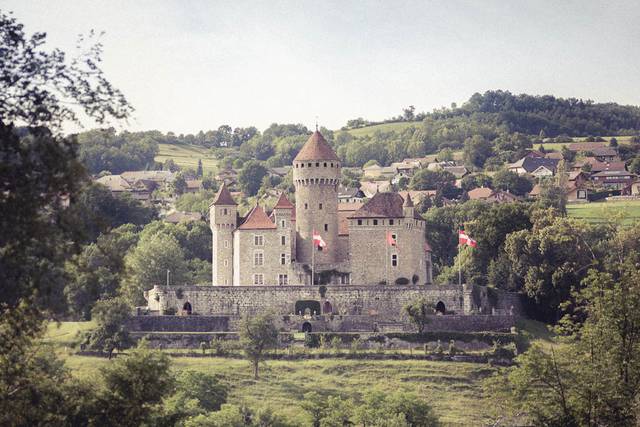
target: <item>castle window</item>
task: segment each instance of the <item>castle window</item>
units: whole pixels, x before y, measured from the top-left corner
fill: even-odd
[[[392,219],[389,220],[389,225],[394,225],[394,220]]]
[[[333,163],[330,163],[331,167],[333,167]]]
[[[299,165],[301,166],[299,167],[304,168],[304,164],[303,163]]]
[[[327,232],[328,230],[328,224],[324,224],[324,231]]]
[[[256,285],[263,285],[264,283],[264,281],[263,274],[254,274],[253,277],[253,284]]]
[[[262,266],[264,263],[264,255],[263,251],[254,251],[254,267],[257,266]]]
[[[286,221],[285,220],[281,220],[281,227],[284,228],[285,228],[286,224]]]
[[[304,209],[308,209],[308,205],[306,202],[304,205]]]
[[[391,257],[391,263],[393,267],[397,267],[398,265],[398,256],[395,254],[394,253]]]
[[[357,225],[362,225],[362,220],[360,219],[357,220]]]
[[[225,259],[223,264],[224,264],[225,267],[229,266],[228,265],[228,261],[229,260]]]
[[[397,243],[397,236],[396,234],[392,234],[391,236],[393,240]]]
[[[224,247],[227,248],[229,247],[229,242],[230,241],[226,240],[224,242]]]
[[[316,162],[316,165],[314,166],[319,167],[319,162]]]
[[[227,208],[224,208],[223,211],[223,215],[227,215],[228,213]]]
[[[340,276],[340,283],[341,285],[345,285],[349,284],[349,274],[345,274]]]
[[[308,167],[311,167],[312,165],[312,163],[308,163]]]
[[[378,225],[378,220],[376,219],[373,220],[373,225]]]
[[[325,169],[327,167],[327,163],[325,161],[324,165]]]
[[[281,265],[286,265],[286,254],[282,253],[280,257],[280,261]]]
[[[278,277],[278,284],[282,286],[287,285],[288,285],[288,275],[286,274],[279,274]]]
[[[281,245],[284,245],[282,246],[286,245],[286,236],[281,236]]]
[[[257,246],[263,246],[264,244],[263,236],[261,235],[254,235],[254,245]]]
[[[319,203],[319,210],[322,210],[323,208],[323,204],[321,203]]]

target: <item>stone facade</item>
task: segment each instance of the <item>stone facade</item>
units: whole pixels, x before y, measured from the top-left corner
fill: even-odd
[[[341,165],[338,157],[317,130],[302,148],[294,160],[292,168],[296,197],[295,207],[282,193],[272,212],[266,213],[261,206],[255,206],[245,218],[238,216],[236,203],[224,184],[210,206],[210,220],[213,237],[213,286],[279,286],[308,284],[407,285],[431,284],[431,256],[429,247],[425,240],[424,220],[415,214],[410,195],[404,199],[396,193],[379,193],[361,207],[342,219],[344,228],[340,230],[340,219],[338,211],[338,192]],[[313,244],[313,231],[319,234],[324,244]]]

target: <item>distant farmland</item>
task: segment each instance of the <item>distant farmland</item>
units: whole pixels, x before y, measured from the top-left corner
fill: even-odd
[[[196,171],[199,158],[202,160],[204,172],[215,172],[217,165],[217,160],[214,158],[212,150],[200,146],[181,144],[165,144],[161,143],[159,146],[159,152],[154,161],[162,163],[168,159],[173,159],[176,164],[182,168],[190,168]]]
[[[569,216],[585,220],[592,223],[599,223],[609,221],[619,221],[626,225],[630,225],[636,221],[640,221],[640,200],[620,201],[601,202],[582,204],[572,204],[567,206]]]

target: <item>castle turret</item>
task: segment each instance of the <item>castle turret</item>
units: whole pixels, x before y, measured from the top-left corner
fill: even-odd
[[[237,204],[233,199],[224,182],[215,197],[209,208],[210,218],[210,227],[212,231],[212,277],[213,285],[226,286],[231,286],[233,283],[233,233],[237,226]]]
[[[403,206],[403,213],[406,219],[407,218],[411,218],[413,219],[415,215],[415,210],[413,202],[409,193],[407,191],[407,195],[404,201]]]
[[[293,175],[296,197],[296,260],[300,263],[311,263],[312,257],[312,234],[315,229],[326,243],[326,248],[318,248],[315,257],[316,264],[331,263],[337,261],[338,243],[338,194],[337,190],[340,180],[340,160],[320,132],[316,130],[310,137],[293,161]]]

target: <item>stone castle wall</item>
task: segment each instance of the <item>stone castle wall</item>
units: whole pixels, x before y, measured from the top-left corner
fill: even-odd
[[[392,320],[398,319],[405,305],[421,298],[435,305],[439,302],[443,303],[447,311],[460,314],[468,313],[474,304],[471,291],[454,285],[446,286],[344,286],[330,285],[325,287],[313,286],[250,286],[216,287],[192,286],[187,287],[169,286],[157,286],[145,293],[150,311],[160,312],[167,309],[174,309],[179,312],[188,302],[192,309],[192,313],[202,315],[250,315],[272,311],[282,315],[294,314],[296,301],[317,301],[323,309],[330,309],[332,313],[347,315],[375,315]],[[325,289],[324,296],[320,291]]]

